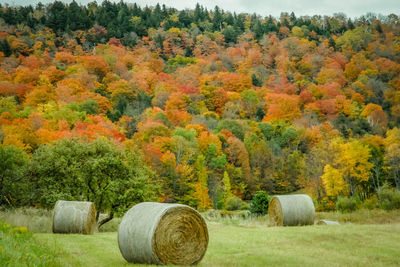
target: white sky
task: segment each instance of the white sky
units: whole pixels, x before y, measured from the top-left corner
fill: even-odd
[[[134,0],[124,0],[124,2],[131,3],[136,2],[142,7],[147,6],[153,6],[157,3],[164,4],[170,7],[174,7],[179,10],[187,8],[193,9],[197,2],[209,9],[213,9],[217,5],[224,10],[239,13],[243,12],[248,13],[256,13],[262,16],[272,15],[278,18],[281,12],[295,12],[296,15],[331,15],[334,13],[343,12],[349,17],[353,18],[361,16],[369,12],[386,15],[393,13],[400,16],[400,0],[266,0],[262,1],[254,0],[228,0],[226,1],[220,0]],[[0,0],[1,5],[7,3],[13,5],[25,5],[30,4],[34,5],[40,2],[40,0],[30,0],[32,1],[22,0]],[[75,0],[79,3],[86,4],[95,0]],[[41,0],[44,5],[54,0]],[[72,0],[60,0],[69,4]],[[102,0],[98,0],[97,3],[101,4]],[[113,0],[118,2],[120,0]]]

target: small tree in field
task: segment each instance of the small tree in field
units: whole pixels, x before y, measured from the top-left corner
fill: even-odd
[[[64,139],[55,142],[50,145],[42,145],[33,155],[30,173],[30,180],[32,184],[32,200],[44,207],[53,207],[56,201],[61,199],[66,200],[89,201],[94,202],[97,212],[96,217],[98,221],[100,213],[108,212],[109,217],[97,222],[99,227],[113,218],[114,214],[121,214],[134,204],[140,202],[154,199],[156,191],[150,182],[151,172],[140,159],[134,151],[125,151],[105,139],[98,139],[92,142],[88,142],[77,139]]]
[[[266,192],[262,191],[257,191],[255,195],[254,195],[250,205],[250,212],[253,214],[260,215],[264,215],[268,213],[268,206],[270,201],[270,197]]]

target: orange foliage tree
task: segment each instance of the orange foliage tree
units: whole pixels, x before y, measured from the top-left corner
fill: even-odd
[[[278,94],[274,93],[269,93],[265,98],[267,109],[267,113],[263,119],[263,121],[283,120],[291,122],[295,119],[301,116],[301,113],[299,105],[299,97],[295,95]]]

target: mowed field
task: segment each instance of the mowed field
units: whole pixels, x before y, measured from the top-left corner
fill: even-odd
[[[208,226],[210,239],[207,252],[199,266],[351,266],[400,266],[400,223],[384,224],[348,224],[336,226],[273,227],[268,227],[264,225],[257,225],[243,226],[209,221]],[[120,254],[117,241],[117,232],[105,232],[91,235],[37,233],[33,236],[42,244],[55,252],[63,266],[124,266],[129,265]]]

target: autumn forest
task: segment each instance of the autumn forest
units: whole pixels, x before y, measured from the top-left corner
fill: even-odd
[[[400,186],[400,18],[394,14],[386,16],[371,14],[352,19],[341,13],[330,16],[299,16],[283,12],[280,17],[228,12],[219,7],[209,10],[198,4],[194,9],[179,10],[161,5],[141,7],[135,4],[105,2],[83,5],[55,1],[51,4],[19,7],[0,4],[0,205],[52,207],[57,199],[92,200],[101,211],[122,212],[133,203],[145,200],[183,203],[201,210],[231,208],[241,209],[260,189],[270,195],[300,192],[309,194],[315,202],[317,210],[334,210],[338,199],[345,197],[368,203],[377,202],[380,190],[399,191]]]

